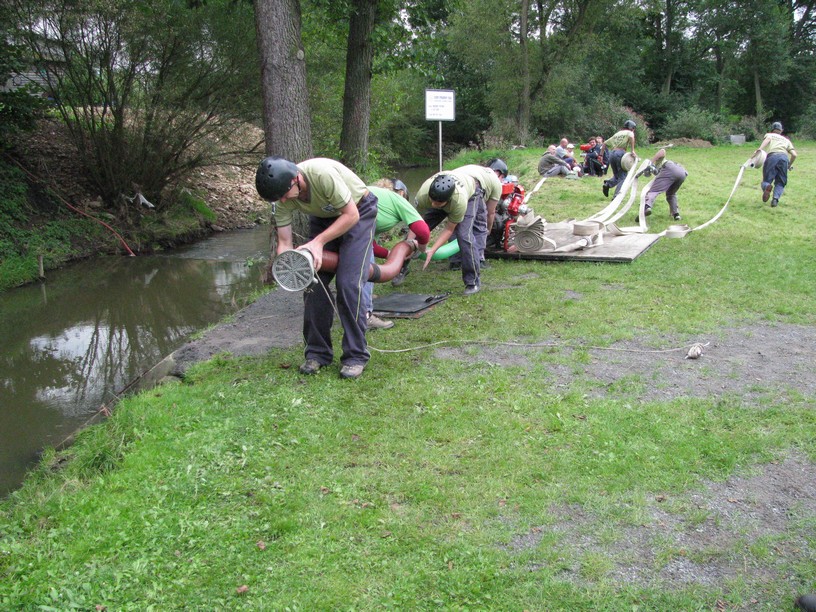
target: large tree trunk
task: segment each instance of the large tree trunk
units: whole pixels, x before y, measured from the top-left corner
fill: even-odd
[[[370,119],[372,69],[374,53],[372,34],[376,22],[377,0],[354,0],[350,20],[347,49],[345,84],[343,103],[343,118],[340,145],[342,160],[345,164],[359,172],[363,171],[368,158],[368,142]]]
[[[267,155],[278,155],[296,163],[312,157],[311,127],[307,85],[305,55],[301,39],[301,13],[299,0],[255,0],[255,17],[262,83],[265,150]],[[296,245],[304,243],[308,240],[308,218],[302,214],[296,214],[292,225]],[[271,247],[273,254],[276,250],[274,232]]]
[[[762,98],[760,79],[759,71],[755,68],[753,70],[753,77],[755,97],[756,113],[757,124],[760,125],[765,121],[764,112],[764,106]]]
[[[312,157],[311,129],[306,74],[305,54],[301,40],[301,13],[299,0],[255,0],[255,16],[262,82],[265,147],[267,155],[279,155],[295,162]]]
[[[520,12],[520,45],[521,65],[522,93],[519,105],[519,144],[526,145],[529,137],[530,113],[530,93],[531,89],[530,80],[528,38],[528,30],[529,0],[522,0]]]

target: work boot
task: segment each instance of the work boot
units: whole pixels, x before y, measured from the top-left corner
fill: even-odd
[[[763,202],[767,202],[769,200],[771,193],[773,189],[773,185],[772,183],[768,183],[766,187],[764,188],[762,196],[762,200]]]
[[[609,193],[609,185],[605,183],[604,183],[602,187],[602,189],[604,197],[608,197]]]
[[[357,364],[353,365],[343,365],[340,370],[340,377],[346,379],[354,379],[359,378],[362,374],[365,368],[365,364]]]
[[[679,221],[681,220],[681,216],[678,211],[678,213],[673,214],[673,217],[675,221]]]
[[[478,284],[474,285],[467,285],[464,291],[464,295],[467,296],[472,295],[480,291],[480,286],[481,285]]]
[[[307,359],[299,368],[299,373],[306,375],[313,375],[318,373],[322,366],[319,362],[313,359]]]
[[[392,286],[397,287],[404,283],[405,279],[410,272],[409,268],[411,260],[407,259],[404,263],[399,272],[391,281]]]
[[[367,329],[388,329],[394,326],[394,322],[389,320],[384,320],[379,318],[372,314],[369,314],[367,318]]]
[[[771,207],[777,207],[779,202],[778,198],[774,198],[771,203]]]

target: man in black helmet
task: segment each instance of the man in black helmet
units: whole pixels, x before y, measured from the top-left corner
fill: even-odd
[[[481,248],[484,243],[481,237],[482,232],[486,235],[486,218],[487,214],[482,190],[472,176],[451,171],[445,171],[431,176],[420,187],[415,200],[416,207],[431,230],[438,226],[443,220],[448,222],[433,245],[427,249],[424,269],[428,266],[434,253],[455,236],[458,242],[461,256],[461,271],[465,288],[464,295],[472,295],[480,290],[480,268]]]
[[[621,187],[627,176],[627,172],[621,167],[621,159],[630,147],[633,155],[636,155],[635,150],[635,132],[636,126],[635,122],[631,120],[627,120],[624,124],[622,129],[606,140],[603,146],[602,155],[607,150],[611,150],[609,157],[609,164],[613,173],[613,177],[604,181],[602,188],[604,196],[608,197],[609,190],[613,187],[615,188],[614,195],[617,195]]]
[[[296,164],[279,157],[268,157],[262,160],[256,173],[256,188],[263,199],[277,203],[274,209],[278,240],[277,255],[293,248],[292,216],[296,209],[309,215],[310,230],[309,241],[301,247],[312,254],[321,285],[305,292],[303,331],[305,343],[305,362],[299,367],[302,374],[315,374],[333,361],[331,330],[334,314],[333,302],[328,289],[330,281],[335,278],[337,307],[343,331],[340,377],[345,378],[359,378],[370,358],[366,341],[366,313],[362,305],[361,291],[368,277],[377,211],[377,199],[355,173],[338,161],[322,158],[311,159]],[[324,249],[338,253],[337,272],[320,272]]]
[[[767,202],[773,192],[771,207],[777,207],[787,183],[787,172],[793,168],[793,163],[797,156],[796,151],[788,138],[782,135],[783,127],[781,122],[774,122],[771,127],[771,132],[767,133],[759,148],[755,151],[755,155],[764,150],[768,153],[763,166],[763,177],[761,185],[762,191],[762,201]]]

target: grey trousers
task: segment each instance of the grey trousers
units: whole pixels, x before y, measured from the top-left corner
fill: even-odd
[[[679,214],[678,200],[676,195],[688,175],[687,171],[679,164],[674,162],[666,162],[654,180],[645,197],[645,208],[651,208],[658,195],[662,193],[666,193],[666,198],[669,205],[671,215]]]
[[[324,249],[338,253],[339,260],[336,272],[318,272],[320,283],[307,290],[304,295],[304,310],[303,331],[306,359],[314,359],[323,366],[333,362],[331,331],[334,316],[333,298],[328,284],[335,278],[337,308],[343,330],[341,364],[346,365],[365,365],[370,358],[366,340],[366,314],[363,302],[362,289],[368,278],[377,211],[377,197],[370,193],[357,204],[360,220],[345,234],[327,244]],[[320,233],[334,222],[335,218],[321,218],[311,216],[310,221],[310,239]]]
[[[481,258],[485,247],[487,234],[486,207],[481,189],[477,188],[476,192],[468,201],[466,212],[462,221],[457,226],[454,235],[458,241],[461,260],[461,271],[464,284],[468,286],[478,285],[480,278],[479,271]],[[423,218],[432,230],[442,222],[447,220],[447,213],[439,209],[431,209],[423,213]]]

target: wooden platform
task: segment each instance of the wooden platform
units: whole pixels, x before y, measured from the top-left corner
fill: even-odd
[[[645,252],[660,239],[660,234],[632,234],[620,236],[614,236],[607,233],[604,236],[604,243],[600,245],[573,251],[560,252],[551,250],[540,251],[532,253],[522,253],[518,252],[508,253],[502,250],[485,250],[485,256],[492,259],[580,261],[629,263]],[[555,241],[559,248],[577,242],[582,237],[573,235],[567,228],[545,232],[546,237]]]

